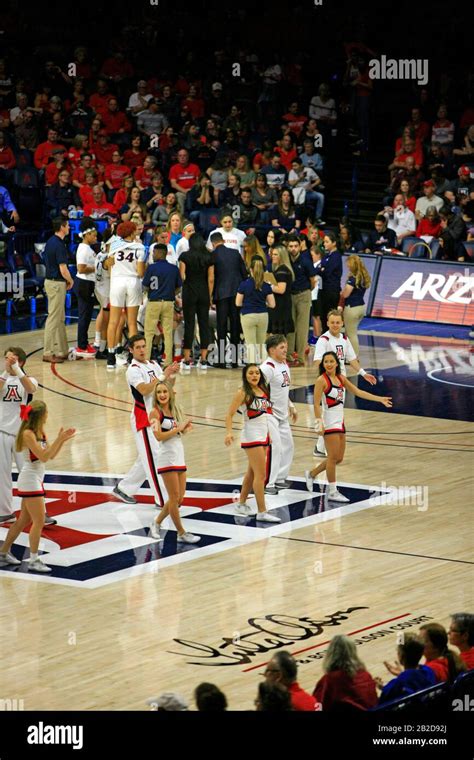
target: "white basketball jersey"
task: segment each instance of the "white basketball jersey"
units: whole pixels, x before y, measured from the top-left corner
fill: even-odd
[[[146,257],[145,250],[143,243],[134,241],[130,242],[119,238],[111,244],[109,256],[114,257],[115,263],[111,269],[111,278],[120,277],[138,277],[137,268],[138,261],[144,262]]]
[[[324,354],[331,351],[336,354],[340,362],[341,370],[342,374],[346,375],[345,362],[350,362],[357,357],[350,341],[342,332],[336,338],[328,331],[321,335],[317,342],[314,355],[314,361],[321,360]]]

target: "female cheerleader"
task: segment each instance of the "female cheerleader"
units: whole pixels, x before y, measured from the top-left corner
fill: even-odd
[[[21,512],[15,523],[10,528],[0,551],[0,564],[18,565],[22,563],[10,551],[11,546],[22,531],[32,522],[29,537],[30,554],[29,570],[43,573],[51,572],[51,568],[44,564],[38,555],[39,540],[45,521],[45,493],[43,485],[45,467],[44,463],[56,457],[65,442],[74,436],[75,429],[60,429],[56,438],[52,444],[48,446],[44,428],[48,413],[46,405],[43,401],[34,401],[29,405],[20,405],[22,422],[16,440],[16,451],[22,451],[25,457],[25,462],[17,480],[18,496],[22,497]]]
[[[248,468],[243,480],[240,495],[240,500],[236,507],[236,512],[241,515],[252,515],[252,508],[245,503],[252,488],[259,508],[256,517],[258,521],[277,523],[281,522],[280,518],[268,512],[266,508],[264,492],[266,476],[266,460],[267,448],[270,444],[270,438],[268,422],[268,414],[272,413],[269,388],[264,376],[257,365],[250,364],[243,368],[242,377],[242,384],[231,403],[226,418],[226,424],[227,434],[225,438],[225,445],[229,446],[235,440],[232,431],[232,418],[241,406],[245,405],[244,424],[241,439],[241,448],[245,448],[248,459]]]
[[[336,464],[340,464],[343,460],[345,446],[344,405],[346,390],[350,390],[355,396],[380,403],[387,407],[392,407],[391,397],[380,397],[374,394],[360,390],[342,374],[339,362],[335,352],[330,351],[323,355],[319,368],[320,375],[314,386],[314,409],[316,420],[316,432],[324,436],[324,440],[327,451],[327,457],[321,464],[309,471],[305,471],[306,484],[309,491],[313,492],[313,480],[320,473],[326,470],[329,485],[328,496],[330,501],[345,503],[350,501],[336,489]]]
[[[150,422],[156,439],[159,443],[158,454],[158,472],[162,477],[168,494],[168,498],[159,515],[151,524],[150,531],[153,538],[160,540],[160,527],[165,518],[170,515],[178,533],[177,542],[193,544],[200,541],[200,537],[184,530],[178,510],[184,498],[186,487],[186,467],[184,457],[184,450],[181,437],[193,428],[190,420],[184,419],[183,414],[175,400],[175,393],[171,384],[167,382],[159,382],[155,388],[155,395],[154,406],[149,415]]]

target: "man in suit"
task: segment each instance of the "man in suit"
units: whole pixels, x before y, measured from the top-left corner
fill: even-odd
[[[239,310],[235,304],[235,297],[240,283],[248,277],[244,262],[240,254],[236,249],[225,246],[222,234],[217,231],[211,234],[210,239],[214,253],[215,279],[213,299],[216,307],[216,321],[218,349],[217,366],[221,368],[226,368],[226,338],[228,330],[228,325],[230,321],[230,339],[232,363],[233,368],[238,366],[238,348],[240,341],[241,330]]]

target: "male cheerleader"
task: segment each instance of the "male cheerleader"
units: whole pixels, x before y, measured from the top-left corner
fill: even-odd
[[[127,474],[116,486],[113,490],[114,495],[128,504],[136,504],[137,500],[133,496],[147,479],[154,496],[156,506],[163,506],[165,500],[163,496],[164,488],[157,472],[158,466],[157,458],[158,444],[150,426],[149,415],[153,407],[154,390],[157,382],[167,379],[174,383],[179,369],[179,364],[175,363],[168,366],[163,373],[161,366],[156,361],[148,361],[146,357],[146,342],[144,336],[140,334],[129,337],[129,346],[132,356],[132,360],[126,372],[126,377],[133,399],[134,404],[131,414],[131,425],[134,433],[138,454],[137,460]]]
[[[266,494],[276,495],[279,490],[290,487],[288,477],[293,457],[294,445],[289,419],[295,424],[297,420],[297,412],[289,398],[290,382],[290,371],[286,361],[288,345],[284,335],[270,335],[266,341],[268,359],[259,366],[270,387],[270,397],[272,404],[272,413],[268,419],[270,429],[271,445],[268,452],[271,457],[269,481],[265,489]]]
[[[5,353],[5,366],[4,371],[0,376],[0,525],[15,518],[13,507],[12,496],[12,465],[14,457],[19,473],[24,464],[23,453],[15,451],[15,439],[21,424],[20,413],[20,406],[28,403],[38,388],[38,383],[35,378],[27,376],[23,370],[27,358],[25,351],[19,347],[9,347]],[[45,525],[54,525],[58,522],[46,514],[45,519]]]
[[[318,370],[323,355],[331,351],[335,352],[339,360],[342,374],[346,376],[346,371],[345,364],[347,363],[360,375],[368,382],[372,385],[376,384],[377,380],[375,376],[367,372],[362,368],[350,341],[341,331],[343,324],[343,319],[341,314],[338,310],[334,309],[328,312],[327,319],[328,330],[320,336],[315,347],[314,361]],[[325,448],[323,436],[319,436],[313,452],[314,456],[325,456],[327,452]]]

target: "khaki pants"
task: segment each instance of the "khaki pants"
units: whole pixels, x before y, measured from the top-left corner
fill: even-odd
[[[311,291],[310,289],[292,295],[292,315],[295,328],[295,332],[288,334],[287,338],[288,344],[288,354],[289,358],[295,350],[298,356],[298,360],[304,362],[305,358],[305,350],[307,346],[310,317],[312,303],[311,298]]]
[[[65,310],[66,282],[45,279],[45,289],[48,300],[48,316],[45,324],[44,335],[44,354],[48,356],[54,355],[67,357],[68,353],[68,345],[65,324]]]
[[[241,323],[247,350],[246,357],[247,363],[255,363],[262,362],[267,358],[267,354],[265,346],[265,341],[268,328],[268,312],[263,313],[252,313],[241,315]]]
[[[166,358],[165,365],[171,364],[173,357],[173,321],[174,301],[151,301],[149,300],[146,307],[145,318],[145,334],[147,358],[150,361],[154,335],[157,334],[157,321],[161,322],[164,337]]]
[[[353,347],[357,357],[359,357],[359,344],[357,332],[359,324],[363,317],[364,317],[366,308],[364,303],[363,305],[352,307],[346,305],[343,311],[343,316],[345,328],[345,332]]]

